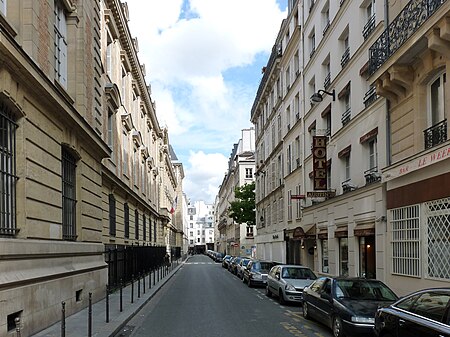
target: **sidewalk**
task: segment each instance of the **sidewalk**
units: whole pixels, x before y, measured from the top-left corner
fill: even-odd
[[[122,305],[123,311],[120,313],[120,292],[118,291],[109,295],[109,323],[106,323],[106,298],[103,299],[92,305],[92,337],[111,337],[117,334],[127,323],[164,285],[183,265],[189,257],[183,261],[174,262],[172,267],[166,275],[158,280],[157,273],[154,280],[153,272],[145,277],[145,295],[143,292],[143,280],[140,281],[140,296],[138,299],[138,285],[136,280],[134,284],[134,300],[131,304],[131,284],[122,289]],[[88,325],[89,309],[87,308],[65,318],[65,337],[79,337],[88,336]],[[61,320],[46,329],[32,336],[33,337],[61,337]],[[151,289],[149,289],[149,280],[151,283]]]

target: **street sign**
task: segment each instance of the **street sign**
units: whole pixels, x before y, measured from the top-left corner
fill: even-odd
[[[295,195],[296,194],[292,195],[291,194],[291,199],[305,199],[305,195],[299,195],[301,194]]]

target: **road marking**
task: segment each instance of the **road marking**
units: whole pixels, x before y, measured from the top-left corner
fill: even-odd
[[[301,331],[297,328],[291,324],[287,322],[280,322],[280,323],[283,327],[284,328],[290,333],[297,337],[301,337],[305,336],[302,331]]]

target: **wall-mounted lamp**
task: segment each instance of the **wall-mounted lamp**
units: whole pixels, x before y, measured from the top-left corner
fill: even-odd
[[[314,249],[317,249],[317,242],[315,239],[314,244]]]
[[[312,104],[317,104],[323,101],[323,94],[326,94],[332,96],[332,100],[335,101],[335,92],[334,88],[332,92],[330,92],[323,90],[318,90],[318,92],[313,94],[310,98],[311,105]]]
[[[301,249],[304,249],[305,247],[303,239],[301,242]]]

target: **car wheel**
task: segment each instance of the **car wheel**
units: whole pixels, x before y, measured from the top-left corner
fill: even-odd
[[[342,337],[344,336],[342,324],[342,321],[339,316],[335,316],[333,319],[333,323],[332,327],[333,335],[335,337]]]
[[[249,286],[251,288],[252,287],[252,283],[250,279],[247,281],[248,288]]]
[[[265,292],[267,297],[272,297],[272,294],[270,290],[268,285],[266,285],[266,292]]]
[[[279,303],[282,305],[286,304],[286,301],[283,294],[282,290],[280,288],[279,293]]]
[[[309,313],[309,310],[307,302],[303,302],[303,317],[306,319],[311,319],[311,317]]]

